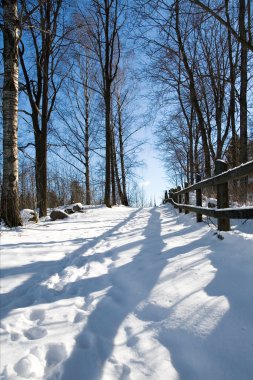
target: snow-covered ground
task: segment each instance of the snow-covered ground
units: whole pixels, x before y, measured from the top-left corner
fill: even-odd
[[[90,208],[85,214],[77,213],[62,221],[46,221],[13,230],[2,230],[1,235],[1,360],[0,379],[10,380],[27,378],[31,379],[92,380],[140,380],[144,379],[165,380],[253,380],[253,223],[239,221],[231,232],[222,233],[224,240],[218,239],[214,228],[204,223],[197,224],[192,215],[179,215],[169,204],[151,209],[111,208]]]

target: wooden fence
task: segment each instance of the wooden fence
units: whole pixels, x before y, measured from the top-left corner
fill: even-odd
[[[222,231],[226,231],[230,230],[230,219],[253,219],[253,207],[229,208],[229,204],[228,181],[237,180],[253,175],[253,160],[230,170],[227,170],[227,164],[221,160],[217,160],[215,163],[215,176],[201,181],[200,175],[196,175],[196,183],[190,186],[186,182],[183,190],[179,185],[176,192],[175,190],[169,190],[169,197],[164,200],[173,204],[181,213],[184,208],[186,214],[190,212],[195,212],[197,215],[197,222],[202,222],[202,215],[214,217],[218,219],[218,230]],[[217,209],[202,207],[202,189],[213,185],[217,190]],[[189,193],[196,190],[196,205],[189,205]]]

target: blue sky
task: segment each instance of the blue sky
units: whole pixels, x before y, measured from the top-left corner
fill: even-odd
[[[160,204],[162,199],[164,195],[164,191],[169,188],[169,184],[164,171],[162,162],[157,157],[157,153],[154,146],[151,141],[152,141],[151,136],[147,136],[149,137],[149,142],[145,146],[142,153],[142,157],[145,163],[145,167],[141,168],[139,172],[142,178],[139,184],[140,188],[143,188],[147,201],[151,200],[156,199],[156,205]]]

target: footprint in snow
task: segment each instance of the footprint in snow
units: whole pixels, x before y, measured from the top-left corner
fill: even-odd
[[[112,357],[108,359],[108,362],[113,366],[115,373],[115,378],[119,379],[120,380],[128,380],[130,379],[130,375],[131,371],[130,367],[124,364],[119,364],[116,359]]]
[[[126,380],[130,379],[129,374],[130,376],[131,371],[130,367],[124,364],[123,363],[120,376],[119,380]]]
[[[42,347],[35,347],[31,350],[29,354],[23,357],[13,366],[18,378],[28,378],[32,379],[39,378],[44,379],[45,373],[44,374],[45,366],[46,361],[46,366],[49,371],[53,371],[56,366],[67,358],[67,351],[65,345],[61,343],[49,344]],[[60,378],[57,376],[56,378],[53,374],[53,379]],[[12,379],[9,376],[8,379]]]
[[[12,335],[9,337],[11,337],[11,341],[17,341],[21,338],[21,334],[15,332],[10,334]]]
[[[14,369],[16,373],[19,377],[26,378],[35,378],[40,377],[41,379],[44,374],[44,369],[39,359],[34,355],[30,353],[26,356],[22,358],[15,364]]]
[[[29,353],[29,354],[20,359],[16,364],[15,363],[14,369],[18,377],[34,379],[35,378],[42,378],[44,374],[44,370],[43,366],[41,362],[37,356],[31,353]]]
[[[136,314],[137,317],[141,320],[146,321],[159,322],[164,320],[169,317],[169,313],[168,309],[157,305],[152,304],[148,304],[143,307],[139,307],[139,309]]]
[[[139,338],[135,335],[134,334],[132,328],[128,326],[127,325],[124,329],[127,337],[127,345],[128,347],[132,347],[136,345],[139,341]]]
[[[40,339],[46,336],[47,334],[47,330],[44,328],[38,327],[36,326],[29,329],[24,332],[24,335],[27,339],[32,340]]]
[[[41,323],[45,318],[45,314],[44,310],[36,309],[37,310],[33,310],[30,315],[29,319],[32,321],[37,321],[37,323]]]
[[[127,341],[127,346],[131,348],[132,347],[133,347],[137,345],[139,341],[139,338],[137,336],[134,336],[130,337]]]
[[[67,351],[65,345],[62,343],[56,344],[58,343],[48,344],[47,348],[46,357],[45,355],[46,362],[48,367],[52,367],[55,366],[66,359],[67,357]]]

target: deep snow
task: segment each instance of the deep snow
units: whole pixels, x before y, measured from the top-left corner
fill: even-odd
[[[217,239],[214,228],[204,223],[196,223],[192,215],[181,215],[169,205],[148,209],[135,209],[120,207],[109,209],[104,207],[87,209],[86,214],[74,214],[64,221],[41,221],[38,225],[32,224],[13,230],[1,230],[1,361],[0,378],[7,380],[19,379],[104,380],[140,380],[144,379],[193,380],[253,380],[253,223],[239,221],[231,232],[222,233],[224,240]]]

